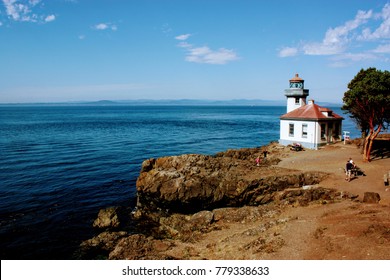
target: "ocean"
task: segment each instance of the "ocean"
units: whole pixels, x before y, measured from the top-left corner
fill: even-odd
[[[212,154],[230,149],[262,146],[279,139],[279,117],[286,112],[286,107],[258,106],[84,106],[5,106],[0,106],[0,235],[1,259],[72,259],[81,241],[91,238],[95,234],[92,224],[100,209],[112,206],[121,206],[134,207],[136,194],[135,184],[142,162],[149,158],[191,153],[204,154]],[[354,124],[339,108],[331,108],[347,119],[343,123],[343,130],[351,131],[351,138],[359,137],[359,133]]]

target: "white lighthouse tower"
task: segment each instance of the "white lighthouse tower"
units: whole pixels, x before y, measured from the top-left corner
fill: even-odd
[[[298,143],[305,148],[316,149],[321,146],[339,141],[341,140],[342,117],[335,113],[330,109],[322,107],[316,104],[311,99],[308,103],[306,99],[309,94],[309,90],[304,88],[304,80],[297,74],[290,81],[290,87],[284,91],[287,98],[287,113],[280,117],[280,137],[279,142],[283,145],[292,145]]]
[[[308,89],[304,89],[304,79],[300,78],[298,74],[296,74],[293,78],[289,80],[290,86],[288,89],[285,89],[285,95],[287,98],[287,113],[294,110],[307,104],[306,99],[306,98],[309,94],[309,90]]]

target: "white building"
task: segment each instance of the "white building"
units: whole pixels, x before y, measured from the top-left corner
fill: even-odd
[[[295,143],[300,143],[304,148],[316,149],[320,146],[335,142],[341,140],[342,122],[343,118],[329,109],[319,106],[312,100],[306,101],[306,99],[309,94],[309,90],[304,88],[304,80],[296,74],[295,77],[290,80],[290,88],[285,90],[285,95],[287,98],[287,113],[280,117],[280,138],[279,143],[283,145],[289,145]]]

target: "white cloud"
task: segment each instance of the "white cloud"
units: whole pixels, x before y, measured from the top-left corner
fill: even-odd
[[[50,22],[55,20],[56,19],[55,15],[50,15],[45,18],[45,22]]]
[[[99,23],[101,24],[98,24],[94,26],[96,28],[94,29],[100,30],[104,30],[108,28],[108,25],[104,23]]]
[[[362,61],[383,59],[387,60],[385,55],[390,53],[390,45],[388,39],[390,39],[390,3],[386,3],[379,13],[375,13],[371,10],[365,11],[358,11],[353,19],[333,28],[329,28],[325,33],[322,41],[314,42],[300,42],[298,46],[285,47],[278,51],[279,57],[286,57],[300,54],[309,55],[327,55],[332,62],[330,66],[337,67],[344,67],[352,63]]]
[[[40,0],[29,0],[29,3],[33,6],[34,6],[40,3],[42,1]]]
[[[293,47],[286,47],[282,49],[279,52],[279,56],[281,57],[285,57],[296,56],[298,53],[298,49]]]
[[[333,60],[337,60],[342,61],[340,60],[356,61],[360,61],[376,59],[377,57],[377,56],[371,53],[343,53],[345,54],[341,54],[334,57]]]
[[[341,43],[335,44],[315,43],[307,43],[309,44],[305,44],[302,48],[304,54],[309,55],[332,55],[342,53],[345,49],[346,48],[345,44]]]
[[[372,51],[375,53],[389,53],[390,55],[390,44],[386,44],[384,45],[380,45]]]
[[[365,28],[362,33],[359,37],[358,39],[363,40],[374,40],[386,38],[390,38],[390,3],[386,3],[381,12],[376,16],[378,19],[382,19],[382,21],[378,28],[376,28],[372,33],[370,29],[371,28]]]
[[[26,1],[12,0],[2,0],[4,6],[6,10],[6,13],[9,19],[13,21],[28,22],[40,23],[53,21],[55,19],[54,15],[44,16],[40,11],[38,6],[43,6],[39,4],[43,1],[39,0],[30,0]]]
[[[191,36],[193,35],[191,34],[185,34],[177,36],[176,35],[175,39],[183,41],[186,40]]]
[[[333,56],[331,59],[332,63],[329,65],[332,67],[338,67],[336,68],[344,67],[348,66],[355,62],[370,61],[377,60],[379,57],[377,55],[370,52],[363,52],[361,53],[345,53]]]
[[[192,44],[190,44],[187,42],[180,42],[178,45],[179,47],[184,48],[191,48],[192,46]]]
[[[322,42],[318,42],[305,44],[302,48],[305,54],[310,55],[328,55],[339,54],[345,51],[347,47],[349,42],[353,39],[353,34],[350,33],[358,28],[373,16],[373,12],[371,10],[366,12],[364,11],[358,11],[357,15],[355,16],[354,20],[348,21],[343,25],[333,28],[328,29]]]
[[[198,63],[213,64],[225,64],[231,61],[237,60],[238,58],[237,54],[232,50],[221,48],[217,50],[212,50],[208,47],[204,46],[205,47],[192,48],[188,49],[188,54],[186,57],[186,61]]]
[[[183,34],[175,37],[175,39],[181,41],[177,47],[184,48],[187,52],[185,59],[186,61],[191,62],[205,64],[225,64],[232,61],[238,60],[239,58],[235,51],[228,49],[224,48],[220,48],[217,50],[213,50],[206,46],[201,47],[197,47],[185,41],[193,35],[191,34]]]
[[[93,26],[93,29],[100,30],[105,30],[110,29],[114,31],[118,30],[117,29],[117,26],[113,24],[109,23],[100,23]]]
[[[15,0],[3,0],[3,3],[6,9],[6,14],[11,18],[16,21],[31,21],[31,11],[28,4],[23,4],[19,3]]]
[[[168,23],[166,23],[162,25],[161,29],[164,34],[168,34],[168,33],[172,32],[172,29]]]

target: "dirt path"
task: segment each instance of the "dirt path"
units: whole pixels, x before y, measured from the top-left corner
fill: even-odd
[[[321,183],[322,186],[355,193],[359,195],[360,201],[364,196],[364,192],[377,192],[381,197],[380,204],[390,205],[390,187],[385,188],[383,178],[385,172],[390,172],[390,158],[379,159],[375,159],[369,163],[363,163],[360,151],[355,145],[344,145],[341,143],[333,145],[327,146],[319,150],[306,150],[302,152],[297,152],[293,155],[282,159],[278,166],[302,170],[318,170],[330,173],[329,178]],[[344,169],[346,161],[351,157],[357,166],[363,170],[366,176],[359,176],[355,178],[350,182],[345,181]]]

